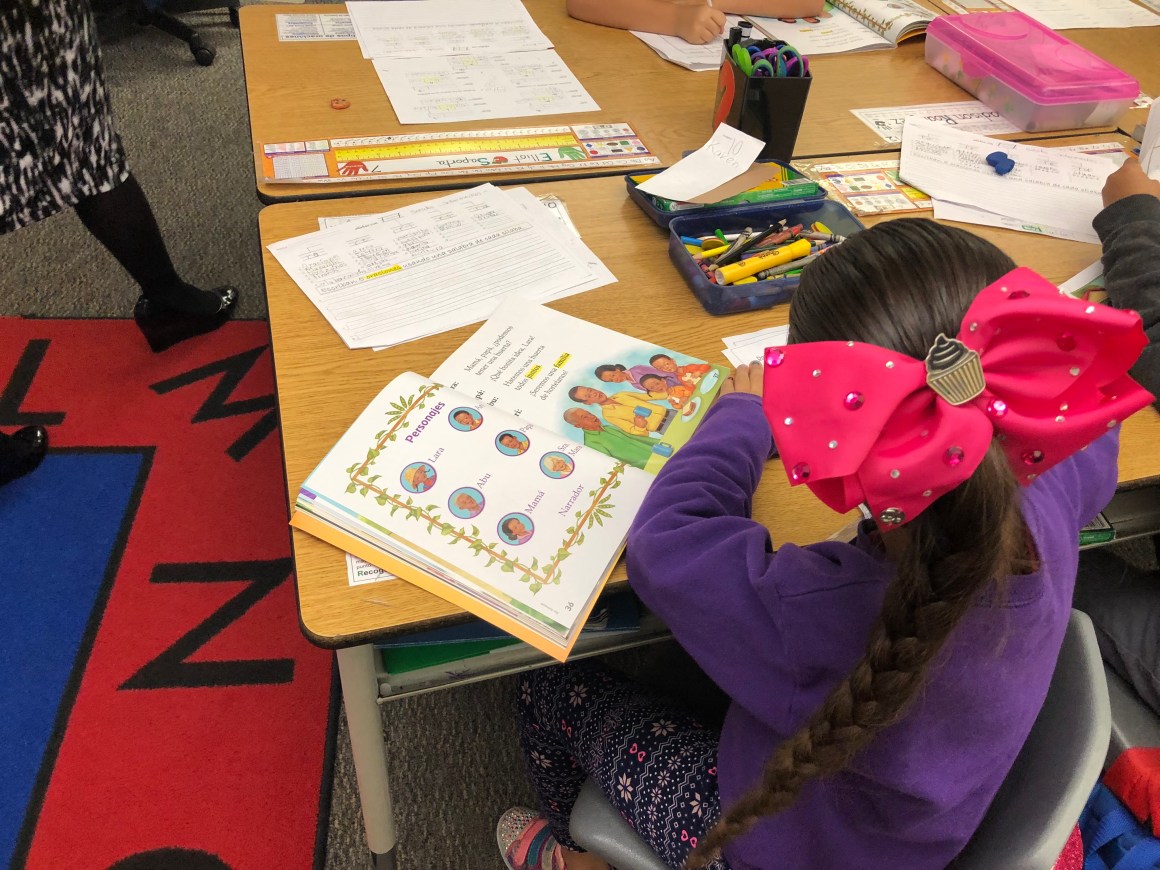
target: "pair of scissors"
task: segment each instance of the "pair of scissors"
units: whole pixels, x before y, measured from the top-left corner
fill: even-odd
[[[734,60],[742,71],[744,75],[749,76],[753,74],[753,65],[750,52],[739,44],[734,44],[731,49],[731,54]]]
[[[751,75],[757,77],[774,77],[776,73],[772,64],[767,60],[763,58],[759,58],[754,61]]]

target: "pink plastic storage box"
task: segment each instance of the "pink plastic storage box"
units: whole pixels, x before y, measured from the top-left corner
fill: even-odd
[[[1094,126],[1111,126],[1139,94],[1139,84],[1131,76],[1019,11],[940,16],[928,26],[925,45],[926,62],[1025,131],[1046,131]]]

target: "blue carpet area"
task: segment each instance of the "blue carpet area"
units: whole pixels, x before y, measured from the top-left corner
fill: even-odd
[[[85,636],[95,607],[103,605],[105,590],[121,553],[149,457],[146,451],[51,451],[38,471],[0,489],[0,568],[3,602],[0,618],[0,770],[0,867],[8,865],[47,750],[52,742],[62,699],[74,693],[74,667],[78,654],[89,645]]]

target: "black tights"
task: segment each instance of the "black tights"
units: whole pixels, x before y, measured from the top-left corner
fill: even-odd
[[[218,310],[222,301],[219,293],[200,289],[183,281],[176,272],[146,196],[134,176],[130,174],[126,180],[111,190],[81,200],[76,206],[76,212],[87,229],[117,260],[140,286],[143,295],[174,309],[194,314],[209,314]]]

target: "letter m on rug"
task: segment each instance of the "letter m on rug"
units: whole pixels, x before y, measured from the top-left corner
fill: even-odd
[[[292,564],[290,558],[261,561],[194,563],[168,563],[156,565],[150,577],[150,583],[195,583],[248,582],[247,586],[202,622],[190,630],[121,685],[120,689],[159,689],[216,687],[290,683],[293,679],[294,659],[268,659],[213,661],[188,661],[189,658],[291,576]]]
[[[275,430],[277,424],[274,395],[270,394],[244,400],[230,401],[231,395],[266,350],[268,346],[262,345],[150,385],[151,390],[162,395],[220,374],[221,378],[193,417],[192,422],[197,423],[237,416],[263,410],[267,412],[228,448],[225,452],[238,463],[267,436]]]

